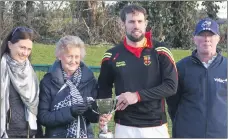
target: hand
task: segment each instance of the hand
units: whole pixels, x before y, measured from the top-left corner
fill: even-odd
[[[100,116],[99,119],[99,128],[102,129],[104,128],[105,124],[106,124],[111,120],[112,116],[112,114],[104,114]]]
[[[93,104],[96,103],[94,99],[92,97],[88,97],[83,101],[86,102],[87,106],[90,108],[92,108]]]
[[[83,103],[84,104],[75,104],[72,106],[71,107],[71,114],[75,117],[79,116],[77,115],[82,115],[88,108],[88,106],[87,105]]]
[[[137,92],[127,92],[123,93],[118,96],[118,100],[116,106],[117,110],[123,110],[129,105],[130,105],[134,104],[138,102],[138,97],[136,93]]]

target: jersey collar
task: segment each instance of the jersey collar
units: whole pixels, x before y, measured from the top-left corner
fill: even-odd
[[[144,48],[152,48],[152,34],[150,30],[149,32],[147,32],[145,33],[144,42],[143,46],[139,47],[135,47],[128,45],[126,40],[126,36],[125,35],[124,41],[124,45],[126,49],[137,57],[140,58],[142,51]]]

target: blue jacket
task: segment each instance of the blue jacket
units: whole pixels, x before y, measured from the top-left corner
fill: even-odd
[[[66,89],[67,92],[56,95],[64,83],[63,75],[60,66],[60,62],[55,62],[53,66],[49,72],[43,78],[40,83],[40,96],[38,110],[38,115],[37,117],[39,121],[42,125],[46,127],[45,132],[45,137],[53,138],[65,138],[67,132],[66,125],[73,121],[75,119],[72,115],[71,112],[70,107],[68,107],[62,108],[57,111],[50,111],[53,109],[52,106],[55,100],[62,100],[66,97],[62,97],[61,94],[66,94],[70,91]],[[82,70],[82,76],[81,81],[78,88],[83,98],[88,97],[92,97],[95,99],[97,96],[97,92],[96,90],[97,86],[97,82],[94,76],[92,71],[84,64],[81,62],[80,66]],[[87,136],[90,138],[94,138],[93,132],[90,123],[94,123],[98,122],[98,118],[99,118],[98,114],[96,114],[90,109],[84,113],[86,120],[87,132]],[[97,110],[97,107],[95,103],[93,105],[93,109]]]
[[[173,137],[182,138],[227,138],[227,58],[223,57],[218,51],[218,55],[208,68],[205,68],[201,61],[196,57],[196,49],[192,54],[192,55],[181,60],[177,63],[177,67],[179,76],[179,84],[177,94],[168,98],[167,101],[169,114],[173,123]]]

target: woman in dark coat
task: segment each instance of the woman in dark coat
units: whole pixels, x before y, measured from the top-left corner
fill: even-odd
[[[97,83],[92,71],[85,65],[82,61],[85,55],[85,51],[84,44],[81,39],[75,36],[65,36],[59,40],[56,46],[56,51],[55,53],[58,60],[56,60],[50,71],[43,78],[40,83],[40,95],[38,111],[38,118],[41,124],[46,127],[45,130],[45,137],[62,138],[94,138],[94,137],[90,123],[97,123],[99,120],[99,115],[93,112],[92,109],[97,110],[97,104],[93,101],[89,101],[96,98],[97,94],[96,89]]]

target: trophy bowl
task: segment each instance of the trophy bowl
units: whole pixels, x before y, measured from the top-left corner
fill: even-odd
[[[96,103],[98,107],[97,111],[92,110],[95,112],[99,114],[100,115],[106,114],[110,114],[114,112],[115,110],[115,106],[117,101],[115,99],[109,98],[105,98],[107,99],[96,99]],[[114,136],[112,132],[108,130],[108,125],[106,122],[105,125],[102,129],[101,128],[98,136],[100,138],[114,138]]]

